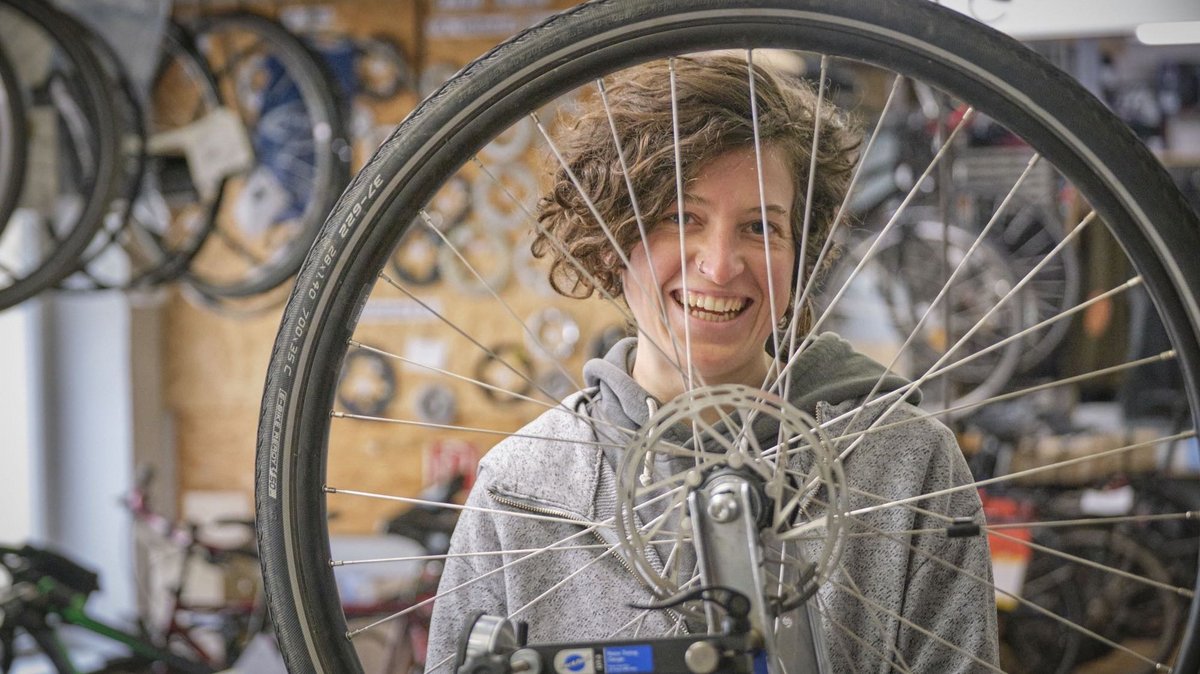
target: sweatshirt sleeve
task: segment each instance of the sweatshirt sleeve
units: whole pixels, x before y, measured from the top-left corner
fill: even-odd
[[[500,555],[460,556],[460,553],[499,551],[501,546],[493,517],[480,511],[465,510],[461,514],[451,540],[449,555],[444,566],[438,589],[438,599],[434,602],[426,661],[426,672],[451,672],[460,637],[468,618],[481,611],[490,615],[505,616],[509,614],[504,583],[503,560]],[[467,499],[467,505],[488,508],[493,507],[485,488],[488,483],[486,469],[482,469]]]
[[[938,529],[938,533],[926,534],[913,538],[901,621],[897,636],[897,645],[912,671],[957,673],[998,671],[997,617],[989,548],[985,533],[961,537],[951,537],[944,533],[948,522],[922,513],[915,518],[915,529]],[[970,484],[973,480],[961,451],[949,430],[938,424],[941,441],[930,455],[924,492],[929,493],[955,486]],[[918,504],[925,510],[957,517],[967,517],[983,525],[982,507],[976,489],[966,489]],[[938,635],[952,646],[931,637],[926,632]]]

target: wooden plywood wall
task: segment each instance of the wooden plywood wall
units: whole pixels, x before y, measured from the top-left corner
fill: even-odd
[[[179,463],[179,491],[236,489],[252,495],[255,433],[267,362],[278,325],[279,307],[251,316],[232,316],[199,305],[179,292],[168,305],[166,317],[166,402],[174,417]],[[564,2],[541,1],[435,0],[425,3],[372,0],[344,0],[330,4],[304,3],[303,9],[325,12],[337,31],[365,35],[385,35],[396,41],[419,67],[445,63],[459,68],[504,38],[502,31],[529,23]],[[461,440],[483,451],[498,439],[494,435],[335,420],[332,432],[329,482],[367,491],[413,495],[421,489],[429,471],[423,460],[435,446]],[[477,347],[450,332],[438,321],[428,318],[411,320],[365,320],[354,338],[392,353],[403,354],[424,340],[442,343],[448,369],[470,375],[481,355]],[[550,304],[563,307],[578,323],[584,336],[621,321],[614,310],[595,301],[562,300],[535,293],[513,279],[500,293],[516,315],[525,317]],[[544,409],[532,404],[498,405],[470,383],[448,382],[456,394],[460,412],[457,424],[513,431]],[[431,295],[455,323],[485,330],[491,342],[524,342],[519,323],[503,316],[492,299],[463,300],[452,291],[434,288]],[[329,509],[338,512],[337,529],[365,533],[399,509],[394,502],[332,498]],[[398,388],[384,415],[410,419],[421,385],[447,378],[396,363]],[[387,101],[368,104],[378,126],[397,123],[418,102],[418,94],[406,93]],[[403,302],[403,293],[382,283],[372,296],[372,302]],[[583,343],[565,364],[577,379],[587,353]],[[294,6],[275,2],[264,8],[250,3],[246,8],[277,14]],[[362,164],[372,145],[356,143],[355,169]],[[536,170],[535,151],[520,160]],[[509,242],[516,245],[520,235],[509,232]]]

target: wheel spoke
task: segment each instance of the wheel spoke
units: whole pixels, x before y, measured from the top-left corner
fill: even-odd
[[[1159,354],[1057,380],[1020,389],[972,403],[967,403],[948,408],[927,413],[932,417],[947,416],[962,411],[973,409],[1008,400],[1021,398],[1037,392],[1087,381],[1130,370],[1147,365],[1175,360],[1176,355],[1172,350]],[[923,417],[917,416],[886,423],[880,421],[890,414],[886,410],[864,430],[848,432],[831,440],[835,442],[852,439],[851,445],[841,455],[843,459],[861,438],[922,421]],[[893,403],[892,410],[899,403]]]
[[[1024,539],[997,531],[988,530],[990,534],[1004,540],[1010,541],[1070,562],[1099,570],[1105,573],[1110,574],[1145,585],[1166,591],[1189,600],[1195,597],[1194,591],[1162,582],[1121,569],[1058,550]]]
[[[479,159],[475,157],[474,164],[500,187],[517,208],[524,212],[528,221],[541,236],[552,245],[565,261],[573,267],[574,271],[582,276],[602,297],[608,305],[616,310],[628,324],[635,325],[640,340],[644,340],[672,364],[679,372],[682,378],[682,369],[678,364],[678,355],[672,359],[654,337],[648,334],[643,326],[637,325],[635,319],[623,303],[615,298],[594,275],[583,266],[579,259],[568,250],[556,237],[552,236],[528,209]],[[674,347],[677,355],[677,343]]]
[[[884,531],[859,520],[855,523],[870,530],[879,535],[882,539],[894,542],[938,565],[953,571],[972,581],[1010,598],[1022,605],[1077,632],[1102,643],[1109,647],[1125,653],[1159,669],[1164,669],[1164,665],[1155,661],[1084,626],[1061,616],[1014,593],[999,587],[985,579],[967,570],[957,566]],[[928,631],[914,625],[908,620],[885,608],[884,611],[923,633]],[[1168,667],[1163,671],[1171,671]],[[939,642],[945,643],[938,637]],[[863,598],[866,602],[871,600]]]
[[[795,284],[792,296],[799,296],[807,282],[805,278],[808,241],[811,227],[812,207],[818,161],[820,153],[821,116],[820,112],[825,93],[828,59],[827,55],[822,55],[820,65],[818,93],[813,112],[813,140],[810,151],[810,161],[807,179],[801,239],[799,246],[798,260]],[[794,310],[788,328],[788,354],[796,354],[796,339],[800,329],[800,321],[805,312]],[[783,398],[789,399],[791,384],[791,378],[783,375],[782,382]],[[804,338],[806,342],[811,333]]]
[[[1195,596],[1194,591],[1134,574],[1112,566],[1103,564],[1001,532],[1006,528],[1058,527],[1072,525],[1093,526],[1099,524],[1123,522],[1143,522],[1197,518],[1197,513],[1173,513],[1159,516],[1147,515],[1128,517],[1104,517],[1046,522],[1030,522],[1018,524],[996,525],[980,524],[981,531],[1043,553],[1075,563],[1087,566],[1191,599]],[[957,521],[954,517],[905,504],[904,508],[919,515],[930,517],[952,524]],[[907,536],[929,534],[947,534],[947,528],[925,529],[889,532],[894,535]],[[891,500],[856,488],[853,493],[878,501],[886,503]],[[850,519],[854,521],[856,516],[851,515]]]
[[[586,416],[564,405],[562,401],[552,404],[509,389],[417,361],[350,339],[351,346],[389,358],[410,366],[430,371],[451,379],[464,382],[542,407],[548,410],[555,410],[568,414],[588,423],[597,423],[621,436],[631,438],[635,436],[635,432],[597,416]]]
[[[523,334],[535,344],[544,354],[552,354],[551,350],[542,343],[541,339],[518,315],[509,303],[505,301],[451,241],[448,236],[437,227],[426,210],[422,209],[420,215],[424,223],[435,236],[439,237],[442,242],[470,272],[487,292],[491,296],[522,330]],[[559,359],[550,358],[556,368],[577,389],[583,388],[577,378],[570,372],[566,368]]]
[[[917,340],[922,328],[949,292],[955,282],[967,267],[968,262],[983,243],[996,224],[1000,221],[1000,217],[1030,174],[1041,156],[1034,154],[1014,184],[970,246],[915,325],[878,378],[864,399],[873,400],[890,374],[911,345]],[[861,405],[848,425],[852,428],[866,407]],[[995,309],[980,320],[977,325],[982,325]]]
[[[689,259],[686,248],[685,226],[686,218],[684,201],[685,196],[680,137],[678,99],[675,64],[675,60],[673,56],[668,61],[669,87],[674,157],[674,174],[676,190],[676,215],[678,223],[679,258],[681,266],[686,266]],[[696,388],[696,374],[693,366],[691,334],[691,313],[688,284],[688,274],[685,268],[680,275],[682,289],[684,324],[684,369],[686,376],[684,383],[685,391],[690,391]]]
[[[1003,670],[988,662],[983,660],[973,653],[951,642],[945,638],[919,625],[893,610],[886,607],[871,599],[847,585],[836,580],[831,580],[832,585],[859,601],[865,606],[873,609],[897,621],[915,631],[967,658],[991,671],[1004,674]]]
[[[789,352],[789,358],[770,388],[779,386],[779,381],[786,378],[792,368],[824,323],[832,314],[832,310],[842,298],[852,282],[871,259],[879,246],[900,221],[900,216],[911,202],[919,193],[921,184],[925,181],[948,151],[952,142],[973,116],[974,112],[971,108],[956,125],[891,217],[878,234],[859,262],[850,273],[841,287],[834,295],[813,325],[809,327],[809,332],[799,346]],[[789,338],[798,330],[797,321],[793,320],[788,326]]]
[[[648,240],[648,230],[642,214],[630,175],[624,150],[608,100],[603,80],[597,80],[597,89],[613,136],[614,146],[638,230],[643,252],[648,260],[651,256]],[[665,300],[659,289],[661,288],[654,265],[647,265],[655,292],[652,295],[657,306],[661,323],[670,338],[674,357],[673,362],[682,375],[682,368],[678,365],[683,361],[679,352],[679,341],[674,329],[671,325],[666,312]],[[643,332],[643,336],[650,337]]]
[[[421,428],[440,430],[449,430],[490,435],[546,441],[552,443],[577,444],[602,448],[621,448],[621,446],[610,442],[575,440],[566,442],[557,437],[515,432],[482,427],[473,427],[451,424],[443,424],[404,419],[373,416],[332,411],[331,418],[340,419],[355,420],[384,423]]]
[[[500,364],[513,374],[539,391],[549,400],[555,401],[558,399],[527,374],[501,357],[492,349],[484,345],[473,336],[467,333],[462,327],[439,312],[403,285],[382,272],[379,277],[396,289],[403,293],[427,311],[460,336],[466,339],[479,349],[490,359]]]
[[[886,645],[890,655],[869,644],[864,639],[855,639],[856,643],[867,646],[871,650],[892,666],[897,667],[903,672],[911,672],[909,665],[898,647],[889,640]],[[867,615],[878,631],[882,638],[886,638],[888,632],[875,611],[868,611]],[[863,594],[862,589],[842,563],[840,568],[841,575],[854,591]],[[842,624],[834,621],[832,615],[827,611],[823,611],[824,615],[837,625]],[[821,607],[820,595],[814,595],[818,600],[818,606]],[[848,656],[846,662],[851,662],[854,660]],[[890,659],[893,655],[895,660]]]

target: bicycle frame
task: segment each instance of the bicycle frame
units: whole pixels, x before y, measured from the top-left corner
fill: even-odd
[[[82,674],[73,663],[67,649],[60,639],[55,621],[79,627],[126,646],[132,651],[134,658],[152,662],[163,662],[174,670],[188,674],[209,674],[217,670],[208,665],[184,658],[154,644],[144,638],[97,619],[87,613],[85,604],[89,594],[97,587],[94,574],[62,556],[26,545],[20,549],[0,547],[0,554],[13,576],[14,584],[2,602],[4,621],[0,626],[0,640],[4,642],[3,671],[7,673],[13,661],[12,644],[18,627],[28,633],[51,661],[59,674]]]

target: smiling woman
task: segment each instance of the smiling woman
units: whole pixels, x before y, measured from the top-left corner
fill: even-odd
[[[705,384],[740,383],[756,387],[763,384],[767,361],[762,348],[773,326],[782,324],[807,272],[816,267],[835,214],[844,199],[860,138],[838,109],[819,99],[808,83],[758,64],[751,84],[745,59],[722,54],[656,61],[620,74],[557,142],[564,160],[556,173],[555,184],[542,201],[534,253],[551,256],[553,287],[570,296],[587,297],[597,288],[625,299],[637,321],[641,348],[634,368],[638,382],[653,382],[648,390],[661,400],[670,400],[696,380]],[[677,365],[680,349],[692,361],[687,369]],[[661,96],[665,81],[674,85],[674,98]],[[796,254],[801,245],[809,252],[802,267]],[[807,320],[795,328],[804,335]]]
[[[610,638],[638,616],[631,604],[652,602],[646,586],[687,588],[703,563],[694,551],[651,544],[645,567],[670,578],[641,584],[617,560],[567,552],[543,563],[547,578],[570,578],[588,600],[573,607],[536,600],[550,586],[539,572],[505,572],[501,559],[478,553],[551,547],[570,535],[570,525],[492,517],[482,509],[553,510],[563,516],[600,523],[612,515],[616,476],[628,470],[631,438],[654,437],[641,461],[642,487],[674,479],[696,465],[695,457],[673,455],[669,448],[751,444],[760,454],[790,434],[782,428],[812,417],[836,434],[848,430],[837,416],[860,405],[865,396],[899,390],[909,384],[830,333],[813,337],[802,350],[782,343],[810,331],[804,292],[847,189],[860,137],[837,109],[822,100],[806,83],[734,55],[702,55],[648,63],[614,77],[555,144],[561,162],[552,189],[541,199],[535,253],[552,258],[552,283],[562,294],[584,298],[597,291],[624,298],[636,333],[584,367],[585,389],[563,403],[589,424],[565,427],[562,409],[549,411],[488,452],[469,501],[454,537],[434,614],[429,663],[446,660],[472,612],[509,616],[525,607],[531,643]],[[896,652],[916,671],[970,671],[996,662],[995,610],[991,591],[969,576],[991,579],[985,539],[938,537],[920,544],[931,557],[953,561],[953,568],[918,563],[907,550],[854,540],[841,546],[843,568],[888,615],[880,619],[831,583],[820,590],[831,648],[817,646],[836,671],[867,671],[876,657],[856,648],[847,633],[883,632],[877,648]],[[912,495],[967,485],[971,476],[950,431],[906,403],[894,413],[915,422],[860,442],[845,466],[846,484],[862,493]],[[776,401],[777,410],[739,426],[719,404],[703,403],[702,387]],[[647,488],[632,496],[636,528],[659,519],[666,531],[686,530],[684,508],[653,503],[663,492]],[[642,622],[642,634],[705,630],[701,620],[661,613]],[[979,498],[967,489],[936,504],[941,517],[974,518],[980,514]],[[920,530],[931,524],[914,511],[893,510],[874,522],[884,531]],[[965,636],[950,650],[933,640],[912,638],[910,624]],[[835,547],[803,546],[798,553],[783,543],[779,553],[816,561]],[[834,489],[805,506],[804,519],[821,518]],[[777,652],[787,672],[810,661],[782,646]],[[673,409],[690,409],[692,424],[661,421]],[[787,463],[801,475],[812,466],[794,456]],[[850,420],[869,426],[881,409]]]

